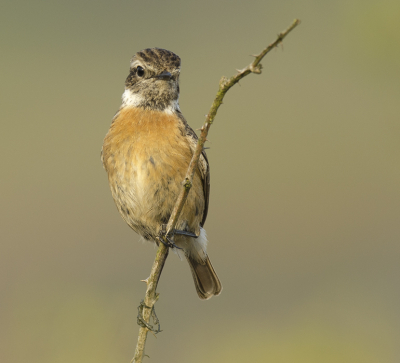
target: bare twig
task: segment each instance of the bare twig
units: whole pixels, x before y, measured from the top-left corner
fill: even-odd
[[[157,251],[155,260],[149,278],[145,280],[147,286],[142,313],[143,320],[148,323],[149,322],[153,307],[159,296],[156,292],[156,290],[159,278],[169,252],[169,248],[162,243],[160,243]],[[140,326],[138,340],[136,348],[134,357],[131,361],[137,363],[142,362],[147,335],[149,329],[145,326]]]
[[[279,34],[276,40],[265,48],[260,54],[254,56],[254,61],[230,78],[222,77],[219,84],[219,89],[210,110],[202,127],[197,146],[190,163],[186,174],[185,179],[182,183],[183,187],[178,197],[166,228],[167,234],[174,230],[192,185],[194,174],[205,143],[207,139],[208,132],[213,122],[225,95],[230,88],[250,73],[261,74],[262,67],[260,63],[264,56],[274,48],[278,46],[283,40],[296,26],[300,24],[300,20],[295,19],[289,28]],[[169,249],[162,243],[160,242],[150,276],[146,281],[147,287],[143,310],[143,321],[149,322],[153,307],[158,298],[156,291],[158,281],[165,262],[168,255]],[[132,363],[141,363],[144,355],[144,350],[147,334],[149,330],[145,325],[140,327],[138,341]]]
[[[201,129],[201,133],[199,138],[197,147],[192,158],[187,171],[182,190],[175,205],[167,226],[167,234],[174,229],[183,207],[192,184],[193,178],[204,144],[207,140],[208,132],[225,95],[230,88],[237,83],[244,77],[252,72],[257,74],[261,74],[261,66],[260,62],[265,55],[272,49],[280,44],[289,32],[295,28],[300,22],[297,18],[288,29],[278,35],[277,39],[263,50],[259,55],[255,56],[254,61],[229,79],[222,77],[219,84],[219,89],[209,112],[206,116],[206,120]]]

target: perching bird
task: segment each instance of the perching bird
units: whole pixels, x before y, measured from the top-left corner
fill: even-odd
[[[191,159],[197,144],[197,136],[187,123],[179,108],[179,90],[180,58],[172,52],[157,48],[141,50],[131,59],[130,72],[126,80],[121,107],[114,117],[110,128],[104,140],[102,151],[102,162],[107,173],[113,198],[122,217],[132,229],[144,238],[158,244],[160,232],[168,221],[182,186]],[[207,216],[210,185],[210,172],[206,154],[203,150],[196,170],[191,189],[177,224],[173,239],[176,246],[181,248],[189,264],[198,294],[201,299],[207,299],[221,292],[222,286],[206,253],[207,237],[203,226]]]

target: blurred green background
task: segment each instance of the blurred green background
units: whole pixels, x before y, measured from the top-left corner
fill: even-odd
[[[150,334],[146,352],[153,362],[356,362],[400,362],[400,291],[399,287],[400,227],[400,21],[400,4],[397,0],[281,1],[72,1],[3,1],[0,14],[1,68],[1,152],[0,361],[5,363],[130,362],[137,339],[136,310],[146,288],[140,280],[148,276],[155,252],[154,246],[139,242],[139,238],[123,221],[115,208],[100,161],[101,144],[119,104],[131,56],[140,49],[156,46],[172,50],[182,58],[180,107],[193,128],[200,127],[215,95],[220,77],[232,75],[251,61],[249,55],[260,51],[297,17],[303,21],[263,62],[263,75],[250,75],[229,92],[209,134],[212,189],[207,227],[210,256],[225,288],[220,296],[205,302],[198,300],[187,264],[171,253],[160,281],[157,311],[164,331],[155,338]]]

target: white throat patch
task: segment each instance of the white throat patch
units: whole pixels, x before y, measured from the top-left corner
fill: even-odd
[[[164,112],[169,113],[167,114],[172,114],[177,111],[181,112],[180,109],[179,105],[178,100],[174,100],[176,101],[172,101],[165,109]]]
[[[126,89],[123,94],[122,97],[122,99],[123,105],[127,106],[136,107],[143,103],[144,100],[143,97],[135,93],[128,89]]]
[[[144,103],[144,98],[140,95],[136,93],[133,93],[130,89],[126,89],[123,94],[122,97],[122,102],[123,106],[136,107],[137,107]],[[175,100],[170,102],[170,103],[163,111],[169,114],[172,114],[177,111],[181,113],[179,105],[178,100]]]

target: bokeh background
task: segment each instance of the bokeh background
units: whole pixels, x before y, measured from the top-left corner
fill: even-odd
[[[148,276],[155,252],[154,246],[140,242],[138,237],[123,221],[115,208],[100,161],[100,147],[119,104],[131,56],[140,49],[156,46],[172,50],[182,57],[180,107],[193,128],[200,127],[215,95],[220,77],[233,75],[236,68],[242,68],[297,17],[303,21],[263,62],[263,75],[250,75],[229,92],[209,134],[212,189],[207,227],[210,257],[225,287],[221,295],[204,303],[197,298],[188,266],[171,253],[158,286],[161,297],[156,309],[164,331],[155,338],[150,334],[146,352],[153,362],[353,362],[400,362],[400,292],[399,287],[400,187],[400,4],[397,0],[271,1],[113,1],[3,0],[0,14],[1,64],[1,147],[0,361],[5,363],[130,362],[137,340],[136,309],[146,289],[141,280]]]

